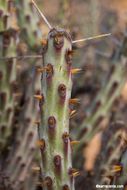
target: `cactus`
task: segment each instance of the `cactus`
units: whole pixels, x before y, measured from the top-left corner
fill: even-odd
[[[123,156],[126,149],[127,148],[125,139],[126,135],[126,127],[124,123],[122,122],[114,122],[104,130],[103,134],[101,136],[101,148],[98,156],[97,156],[93,170],[91,172],[83,171],[81,177],[77,177],[76,182],[76,189],[77,189],[81,190],[85,188],[88,189],[93,190],[95,189],[97,184],[102,185],[107,185],[116,184],[123,185],[124,183],[123,184],[124,180],[121,184],[119,183],[112,183],[117,181],[115,180],[123,177],[123,174],[122,174],[124,169],[122,164],[120,162],[120,158],[122,154]]]
[[[52,28],[48,35],[47,44],[43,53],[43,69],[44,71],[42,75],[42,81],[41,83],[42,87],[42,91],[40,104],[41,116],[41,121],[39,129],[40,146],[42,158],[42,183],[44,183],[44,190],[50,189],[61,190],[70,189],[70,190],[74,189],[73,176],[73,172],[71,160],[71,147],[69,135],[69,122],[70,114],[69,105],[69,101],[71,94],[72,83],[71,74],[71,62],[72,50],[71,37],[67,32],[62,29]]]
[[[27,62],[23,60],[17,60],[19,55],[23,56],[27,50],[27,46],[19,33],[19,29],[18,25],[21,25],[20,20],[17,21],[16,17],[17,9],[17,4],[14,5],[14,1],[3,1],[2,8],[5,12],[1,18],[0,22],[1,26],[5,26],[0,28],[0,75],[0,165],[2,166],[0,169],[1,174],[1,178],[0,185],[4,183],[10,183],[9,184],[9,189],[11,187],[14,189],[35,189],[38,178],[38,173],[32,170],[33,165],[37,163],[35,153],[36,155],[36,148],[37,132],[34,127],[37,116],[38,110],[36,107],[36,103],[33,98],[34,94],[39,92],[40,88],[39,87],[38,78],[39,76],[35,73],[33,73],[33,69],[30,63],[31,61]],[[37,65],[38,61],[32,60],[32,64]],[[22,143],[22,137],[24,137],[24,143]],[[2,188],[8,188],[6,184]],[[15,162],[17,162],[17,167],[15,167]],[[22,32],[22,26],[20,29]],[[12,154],[13,156],[14,159],[12,159]],[[28,141],[31,140],[31,142]]]
[[[80,173],[76,169],[72,168],[72,149],[71,145],[78,142],[71,140],[69,129],[69,120],[75,112],[70,105],[77,101],[77,99],[71,99],[72,81],[72,74],[78,71],[78,69],[74,71],[71,69],[72,57],[72,41],[70,35],[65,30],[58,28],[51,28],[46,41],[42,44],[43,54],[43,68],[39,66],[37,70],[41,73],[41,84],[39,83],[40,75],[36,75],[32,66],[38,65],[38,62],[32,59],[31,61],[17,60],[18,56],[25,56],[27,47],[34,52],[40,51],[39,43],[40,37],[39,19],[32,19],[34,11],[30,0],[15,0],[16,12],[14,8],[12,0],[6,1],[0,1],[0,57],[0,137],[0,154],[1,152],[0,165],[0,188],[18,190],[35,190],[37,185],[42,186],[43,190],[74,190],[74,176]],[[74,160],[80,152],[83,143],[89,143],[95,134],[102,130],[100,127],[100,121],[105,117],[109,117],[108,113],[111,109],[113,103],[119,95],[126,79],[125,74],[125,60],[122,55],[126,56],[126,38],[119,52],[115,52],[113,70],[110,74],[110,79],[105,89],[102,89],[99,95],[95,100],[89,115],[83,122],[77,134],[79,140],[81,139],[79,146],[75,150]],[[99,173],[92,178],[93,182],[101,180],[100,184],[107,183],[117,183],[115,179],[118,179],[118,183],[122,181],[126,183],[126,159],[123,150],[122,142],[117,140],[122,131],[126,132],[123,127],[115,125],[112,129],[113,139],[109,127],[102,137],[102,149],[99,156],[104,158],[101,164],[99,158],[95,165],[94,171]],[[114,166],[114,158],[119,164],[119,160],[125,167],[122,171],[121,176],[117,176],[109,170]],[[35,122],[38,126],[39,139],[37,143],[40,149],[41,159],[36,151],[36,147],[35,143],[37,138],[37,131],[35,127]],[[14,84],[18,84],[18,91],[21,95],[16,103],[14,91],[18,92]],[[112,146],[113,150],[108,160],[107,153]],[[37,103],[39,99],[40,115],[38,111]],[[109,178],[106,182],[108,176],[112,176],[113,182]],[[70,4],[65,0],[62,5]],[[65,10],[70,6],[64,7],[63,14],[65,14]],[[103,178],[101,173],[104,168],[105,170]],[[83,134],[87,127],[87,134]],[[75,139],[75,134],[72,134],[72,138]],[[67,19],[63,24],[67,25]],[[39,160],[40,161],[39,168],[37,165]],[[68,12],[65,17],[69,17]],[[17,12],[18,25],[16,17]],[[120,65],[114,66],[120,62]],[[76,184],[76,190],[79,188]],[[17,70],[19,65],[20,71]],[[116,144],[118,146],[115,151]],[[39,179],[39,171],[41,175]],[[3,182],[5,186],[1,186]],[[96,1],[98,5],[98,0]]]
[[[15,130],[14,134],[12,134],[14,138],[14,142],[10,143],[7,159],[3,161],[3,171],[9,178],[12,185],[13,189],[21,189],[23,188],[24,190],[31,189],[35,189],[38,179],[38,173],[31,169],[37,164],[37,153],[36,143],[37,139],[37,133],[35,121],[37,121],[38,116],[37,102],[33,100],[33,97],[29,97],[29,93],[30,94],[34,95],[34,93],[38,93],[40,89],[39,86],[39,82],[36,82],[39,80],[39,76],[35,73],[32,80],[30,85],[28,86],[27,86],[27,90],[24,95],[25,98],[23,108],[19,107],[20,111],[16,110],[18,117],[17,115],[16,121],[14,130]],[[23,85],[24,83],[24,88],[26,91],[26,87],[25,85],[29,85],[26,82],[30,77],[28,73],[27,72],[22,74],[25,80],[26,81],[21,80]],[[17,167],[15,167],[16,162],[17,163]],[[22,138],[23,136],[23,140],[22,142]],[[13,154],[13,158],[12,160],[12,156]],[[33,183],[31,182],[29,181],[33,181]]]
[[[122,168],[124,169],[122,165],[121,163],[120,165],[120,158],[123,154],[127,148],[125,139],[126,137],[126,132],[127,130],[125,124],[121,122],[115,122],[105,129],[103,134],[102,137],[102,143],[100,153],[98,156],[97,161],[96,160],[94,171],[98,170],[98,172],[95,177],[95,182],[96,180],[100,183],[98,184],[112,184],[113,180],[114,178],[114,180],[122,174]],[[101,166],[100,163],[100,159],[101,161]],[[120,184],[123,185],[123,183]]]
[[[7,59],[9,58],[7,57],[15,57],[16,55],[16,48],[18,37],[18,29],[15,11],[14,12],[13,2],[11,1],[2,1],[2,6],[1,10],[3,10],[3,15],[1,18],[1,22],[3,23],[4,27],[1,28],[0,35],[0,39],[1,43],[0,48],[1,48],[0,55],[1,56],[0,63],[0,132],[0,142],[1,146],[0,150],[2,148],[7,138],[9,137],[11,130],[10,126],[11,126],[14,113],[14,109],[15,105],[14,100],[15,102],[14,93],[16,92],[15,88],[16,76],[16,59],[12,58]]]
[[[8,3],[8,2],[4,0],[1,0],[0,5],[0,32],[3,32],[6,28],[6,19],[8,15],[8,9],[7,11]]]
[[[112,106],[115,101],[120,95],[122,89],[126,81],[126,68],[125,70],[126,62],[126,54],[124,50],[126,49],[126,34],[123,35],[125,35],[121,46],[114,51],[111,59],[112,67],[111,75],[109,76],[108,77],[108,82],[105,88],[102,88],[99,93],[96,97],[92,106],[92,108],[89,112],[91,113],[82,121],[82,123],[80,126],[80,130],[75,132],[77,137],[77,140],[80,139],[80,142],[75,149],[74,162],[75,167],[81,168],[82,164],[81,157],[79,158],[80,160],[81,161],[77,162],[77,152],[82,151],[83,145],[87,145],[98,132],[102,130],[100,124],[101,122],[104,118],[109,117],[109,110],[111,110]],[[76,136],[74,135],[73,139]]]
[[[22,29],[20,35],[21,39],[28,45],[30,50],[31,49],[35,52],[37,48],[40,44],[42,34],[40,21],[39,21],[38,17],[34,17],[34,19],[33,20],[33,15],[35,15],[35,10],[34,10],[32,5],[31,0],[15,0],[15,4],[17,8],[17,13],[19,25],[21,28]]]
[[[127,159],[126,161],[127,157],[127,150],[125,150],[121,156],[119,164],[120,164],[122,169],[120,175],[118,176],[115,177],[117,178],[114,178],[112,183],[118,185],[123,184],[126,189],[127,185],[127,176],[126,172],[127,166]]]
[[[22,98],[22,92],[23,88],[21,82],[17,76],[18,73],[19,75],[29,68],[29,64],[23,61],[17,61],[18,56],[22,56],[26,55],[27,51],[27,46],[33,48],[35,52],[38,50],[37,45],[35,50],[34,46],[39,44],[39,40],[35,40],[35,32],[38,36],[39,30],[37,26],[38,22],[38,19],[35,20],[31,19],[30,26],[29,28],[26,17],[30,15],[30,17],[33,16],[33,11],[30,1],[21,2],[17,0],[13,1],[4,1],[2,0],[0,4],[0,51],[0,106],[0,131],[1,129],[0,140],[1,148],[2,150],[6,141],[11,134],[13,128],[14,112],[16,107],[16,110],[18,106],[17,99],[17,95],[21,94],[21,100]],[[24,29],[25,25],[27,30],[27,37],[23,35],[22,36]],[[28,61],[32,66],[36,64],[35,60]],[[23,67],[20,73],[18,69],[22,65]],[[22,19],[20,18],[22,15]]]

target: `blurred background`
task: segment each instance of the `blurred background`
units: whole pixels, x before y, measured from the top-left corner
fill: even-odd
[[[127,166],[126,149],[127,93],[126,73],[127,53],[127,33],[126,29],[127,23],[127,0],[120,0],[54,0],[50,1],[44,0],[37,0],[36,2],[52,26],[58,26],[64,28],[71,33],[73,40],[84,38],[105,33],[113,33],[110,37],[75,44],[73,47],[73,68],[82,68],[81,72],[73,76],[73,83],[72,98],[76,98],[80,99],[80,104],[70,107],[76,110],[76,114],[70,121],[70,130],[72,139],[81,141],[81,145],[75,145],[74,150],[73,165],[81,175],[76,176],[76,190],[96,190],[95,185],[99,183],[102,184],[127,184],[127,176],[126,172]],[[39,180],[39,172],[37,172],[40,158],[36,145],[37,133],[35,122],[39,120],[38,102],[33,98],[34,94],[40,94],[40,76],[36,73],[36,68],[41,67],[41,58],[24,59],[23,56],[30,55],[41,55],[42,51],[41,43],[47,36],[49,30],[43,20],[41,20],[35,9],[31,7],[29,0],[23,1],[13,0],[8,6],[1,2],[0,7],[0,98],[0,190],[29,190],[42,189]],[[125,167],[117,173],[112,171],[115,165]],[[19,59],[1,59],[14,56],[19,57]],[[4,18],[9,14],[10,17]]]

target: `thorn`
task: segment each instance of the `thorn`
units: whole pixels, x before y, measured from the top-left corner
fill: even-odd
[[[118,172],[122,170],[120,169],[113,169],[115,170],[111,170],[111,172]]]
[[[118,172],[122,170],[122,166],[120,165],[114,165],[113,168],[112,172]]]
[[[69,173],[71,177],[72,176],[75,177],[81,175],[81,172],[76,169],[72,168]]]
[[[82,71],[82,69],[76,68],[75,69],[71,69],[71,74],[76,74]]]
[[[46,69],[43,68],[37,68],[37,72],[41,73]]]
[[[122,168],[122,166],[120,165],[115,165],[113,166],[114,170],[115,168],[119,169],[117,168]]]
[[[48,67],[44,67],[42,68],[37,68],[37,72],[40,72],[41,73],[48,69]]]
[[[38,140],[37,139],[36,144],[38,147],[43,147],[45,143],[43,140]]]
[[[70,99],[69,102],[71,104],[76,104],[80,103],[80,99],[76,98],[72,99]]]
[[[21,97],[22,95],[22,93],[14,93],[14,97]]]
[[[50,29],[52,29],[52,27],[45,16],[44,15],[41,11],[37,5],[34,0],[31,0],[32,3],[38,12],[45,22],[49,28]]]
[[[42,55],[28,55],[24,56],[19,56],[5,57],[0,57],[0,60],[15,59],[19,59],[17,60],[23,59],[27,59],[32,58],[30,59],[35,58],[41,58],[42,60]]]
[[[40,123],[40,121],[34,121],[34,125],[35,124],[39,125]]]
[[[22,68],[22,66],[20,65],[16,65],[16,68],[19,70],[23,69]]]
[[[111,33],[107,33],[109,34],[103,34],[95,36],[82,39],[78,40],[72,41],[73,45],[75,43],[87,41],[100,38],[105,37],[107,37],[111,35]]]
[[[75,145],[80,143],[80,141],[75,141],[77,140],[69,142],[72,144],[70,145]]]
[[[72,110],[70,113],[70,118],[74,117],[77,112],[76,110]]]
[[[39,100],[42,100],[42,96],[40,95],[34,95],[34,99],[35,98]]]
[[[37,182],[36,185],[42,187],[43,186],[42,182]]]
[[[75,172],[71,175],[74,177],[76,177],[80,175],[80,172],[78,171],[76,172]]]
[[[42,41],[41,39],[41,44],[44,46],[48,45],[47,44],[47,39],[43,39]]]
[[[36,172],[40,171],[40,167],[36,166],[33,166],[32,169],[34,171],[38,171]]]

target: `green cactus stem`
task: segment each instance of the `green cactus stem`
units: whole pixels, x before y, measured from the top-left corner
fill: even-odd
[[[0,57],[2,57],[0,60],[0,144],[1,148],[6,140],[10,134],[11,130],[10,128],[12,121],[12,120],[14,113],[15,102],[14,98],[14,94],[16,91],[15,87],[16,77],[16,59],[11,58],[9,59],[6,57],[12,57],[17,55],[16,48],[18,37],[18,28],[17,23],[16,16],[13,4],[13,1],[5,1],[6,3],[1,4],[6,6],[4,8],[5,12],[8,12],[8,17],[6,14],[6,23],[4,17],[4,28],[0,33]]]
[[[21,28],[21,33],[20,35],[22,39],[27,45],[27,46],[35,51],[35,47],[40,45],[41,37],[42,37],[42,33],[40,25],[40,22],[38,18],[35,13],[35,10],[32,5],[31,0],[15,0],[15,4],[17,9],[17,14],[19,25]],[[34,20],[33,18],[34,16]]]
[[[126,131],[127,133],[126,127],[124,122],[116,121],[111,124],[106,128],[101,136],[101,146],[100,151],[97,157],[96,158],[93,170],[89,171],[83,171],[81,176],[77,176],[76,181],[75,188],[80,190],[85,189],[89,189],[89,183],[90,185],[90,190],[94,190],[97,184],[102,185],[120,184],[124,185],[126,180],[126,173],[125,175],[126,167],[126,160],[125,156],[126,146],[127,148],[125,139],[127,135]],[[122,161],[120,161],[120,157],[124,159]],[[106,190],[106,188],[102,188],[104,189]]]
[[[26,72],[24,75],[22,73],[22,84],[24,88],[24,103],[23,108],[19,107],[20,112],[19,110],[15,113],[19,116],[16,118],[15,130],[14,134],[12,134],[14,140],[10,142],[9,147],[7,159],[2,161],[4,175],[5,174],[9,177],[10,183],[11,183],[14,190],[21,189],[26,190],[31,189],[35,190],[38,180],[39,173],[32,169],[35,165],[37,165],[38,160],[38,156],[36,144],[37,138],[37,133],[35,121],[36,122],[38,118],[38,111],[39,113],[37,101],[33,99],[34,94],[40,92],[40,84],[39,86],[40,77],[36,71],[33,75]],[[33,77],[30,82],[30,79],[31,75]],[[12,160],[12,156],[13,154],[13,158]]]
[[[69,100],[71,96],[72,81],[71,74],[72,52],[72,47],[71,38],[69,34],[65,30],[53,28],[48,34],[47,45],[44,49],[43,56],[43,67],[45,70],[42,75],[42,83],[41,81],[42,89],[42,100],[40,101],[41,119],[41,123],[39,129],[40,147],[42,158],[42,181],[44,190],[73,190],[74,188],[73,172],[71,158],[71,147],[69,135],[69,119],[70,117]]]
[[[121,155],[124,155],[124,153],[126,149],[126,143],[125,139],[127,136],[126,134],[127,130],[125,124],[122,122],[115,122],[105,129],[103,134],[102,136],[102,140],[101,149],[96,161],[95,165],[94,172],[98,171],[98,172],[95,177],[95,181],[98,181],[100,185],[101,184],[112,184],[116,179],[117,178],[119,179],[123,177],[123,176],[121,175],[125,173],[123,172],[125,169],[120,160]],[[122,185],[124,184],[122,183],[121,183]]]
[[[76,159],[77,161],[77,152],[81,151],[85,143],[86,145],[91,141],[95,134],[99,133],[98,132],[103,130],[100,126],[101,121],[105,118],[108,117],[113,104],[115,101],[120,95],[122,89],[126,81],[126,55],[125,51],[123,51],[126,46],[126,35],[125,35],[123,40],[122,45],[120,48],[116,50],[114,55],[113,60],[111,60],[113,67],[110,77],[107,84],[105,88],[101,90],[95,100],[95,105],[94,105],[92,110],[88,117],[85,118],[80,127],[80,130],[76,132],[77,138],[78,139],[80,139],[80,141],[79,145],[75,148],[74,159],[76,166],[74,167],[81,167],[82,162],[75,162]],[[80,165],[77,166],[77,163],[78,164]]]
[[[4,31],[5,27],[5,22],[8,11],[7,13],[7,1],[3,0],[1,0],[0,5],[0,32]]]

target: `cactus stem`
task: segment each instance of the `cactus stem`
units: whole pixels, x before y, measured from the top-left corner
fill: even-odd
[[[73,176],[68,175],[68,169],[72,167],[71,158],[71,152],[72,150],[70,142],[69,133],[69,121],[70,117],[69,116],[74,114],[75,111],[71,112],[69,106],[69,102],[71,95],[72,84],[71,69],[72,57],[70,51],[72,48],[71,37],[69,33],[62,29],[53,28],[49,33],[48,38],[48,45],[46,46],[46,50],[43,54],[43,61],[41,81],[42,90],[44,94],[44,104],[40,107],[41,115],[41,123],[38,130],[39,134],[39,138],[42,142],[37,143],[41,149],[42,161],[42,179],[44,183],[44,190],[66,190],[66,189],[70,190],[74,190],[74,183]]]

